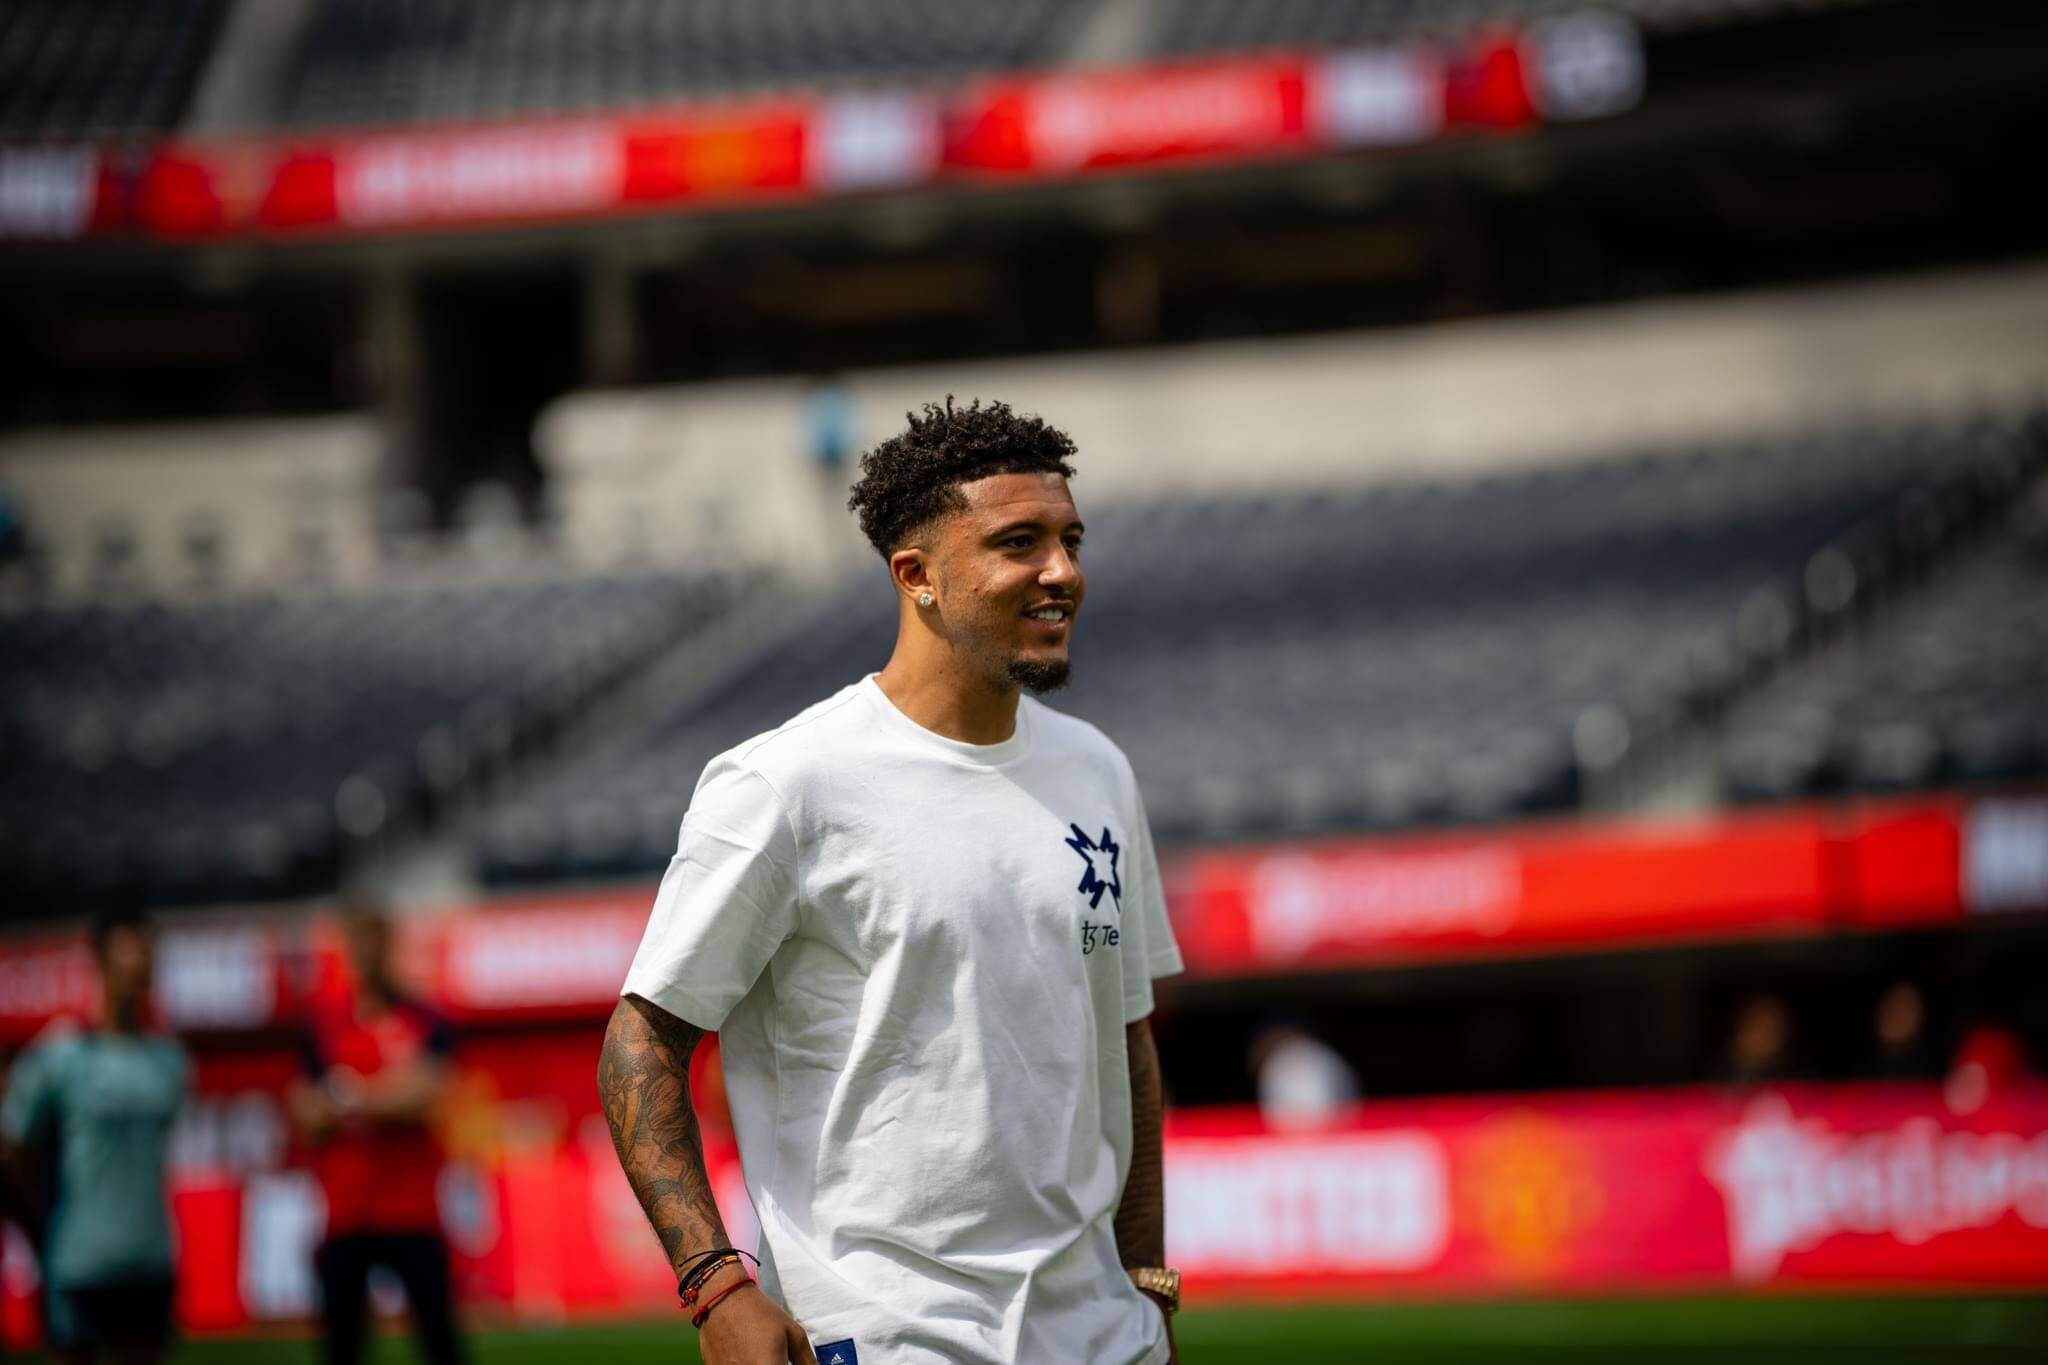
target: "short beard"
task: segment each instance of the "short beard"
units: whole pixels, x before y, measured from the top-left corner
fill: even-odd
[[[1068,662],[1033,662],[1014,660],[1008,664],[1007,673],[1009,680],[1035,695],[1053,691],[1066,686],[1070,679],[1070,666]]]

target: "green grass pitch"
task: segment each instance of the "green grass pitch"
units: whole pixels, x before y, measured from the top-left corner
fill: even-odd
[[[1811,1298],[1779,1297],[1290,1306],[1192,1307],[1178,1319],[1181,1359],[1189,1365],[1385,1362],[1590,1362],[1594,1365],[1708,1361],[1769,1365],[1773,1362],[2048,1362],[2048,1296],[1885,1296]],[[472,1337],[472,1365],[625,1365],[637,1361],[695,1365],[694,1333],[681,1318],[665,1321],[477,1331]],[[188,1342],[171,1358],[174,1365],[311,1365],[316,1355],[306,1339]],[[409,1341],[387,1333],[373,1358],[374,1365],[415,1361]]]

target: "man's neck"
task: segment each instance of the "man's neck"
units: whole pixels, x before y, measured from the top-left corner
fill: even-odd
[[[949,739],[972,744],[997,744],[1009,739],[1015,732],[1020,690],[1014,682],[992,687],[988,680],[964,667],[952,654],[920,646],[912,639],[900,638],[894,654],[876,679],[884,694],[900,711],[924,728]]]

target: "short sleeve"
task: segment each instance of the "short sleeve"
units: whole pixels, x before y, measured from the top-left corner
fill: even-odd
[[[19,1057],[11,1071],[4,1099],[0,1099],[0,1137],[12,1144],[30,1146],[39,1143],[56,1118],[57,1096],[48,1047],[31,1047]]]
[[[1141,795],[1137,795],[1133,786],[1132,805],[1136,813],[1130,838],[1131,854],[1122,909],[1124,943],[1124,1012],[1126,1024],[1147,1017],[1153,1010],[1152,980],[1182,972],[1183,962],[1168,919],[1161,874]]]
[[[795,930],[797,850],[793,827],[781,797],[761,774],[726,754],[707,766],[682,825],[678,848],[667,869],[623,989],[706,1031],[715,1031],[755,983],[775,952]]]

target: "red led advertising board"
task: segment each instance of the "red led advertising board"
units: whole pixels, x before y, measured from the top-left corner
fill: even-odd
[[[2025,914],[2048,908],[2048,803],[2037,799],[1958,800],[1941,797],[1829,807],[1795,807],[1685,819],[1504,827],[1442,835],[1341,839],[1171,852],[1162,859],[1169,907],[1190,978],[1337,969],[1480,954],[1563,951],[1956,925],[1969,916]],[[461,1023],[510,1023],[593,1017],[608,1011],[644,926],[655,888],[650,885],[507,899],[403,917],[397,942],[410,979]],[[157,1002],[162,1023],[180,1032],[247,1033],[297,1024],[308,999],[339,986],[343,960],[335,927],[324,918],[204,917],[166,922],[159,935]],[[0,938],[0,1043],[23,1043],[54,1017],[90,1015],[95,982],[81,932],[76,929]]]
[[[1055,181],[1105,172],[1259,161],[1419,144],[1461,131],[1481,135],[1622,113],[1640,102],[1645,68],[1641,39],[1625,18],[1590,11],[1549,17],[1522,29],[1489,25],[1461,39],[1150,62],[1118,67],[1011,73],[942,88],[870,88],[556,115],[238,137],[178,137],[111,155],[91,146],[0,147],[0,237],[61,239],[128,231],[169,239],[286,238],[488,229],[936,186]]]
[[[1933,1085],[1796,1086],[1750,1091],[1698,1089],[1372,1103],[1330,1128],[1273,1132],[1250,1110],[1170,1113],[1165,1164],[1169,1260],[1183,1270],[1193,1297],[1523,1296],[1825,1287],[2048,1287],[2048,1091],[2036,1084],[1993,1095],[1972,1113],[1951,1113]],[[440,1191],[463,1298],[472,1305],[525,1320],[672,1310],[674,1281],[615,1160],[589,1084],[594,1028],[544,1042],[470,1052],[445,1124],[453,1160]],[[274,1096],[293,1063],[286,1054],[201,1067],[205,1094],[181,1134],[173,1203],[181,1250],[180,1317],[198,1333],[311,1315],[315,1303],[309,1258],[323,1222],[318,1188],[285,1138]],[[708,1141],[715,1186],[734,1237],[750,1245],[755,1226],[731,1143],[714,1126]],[[17,1237],[3,1259],[6,1316],[18,1333],[33,1324],[34,1261]]]

